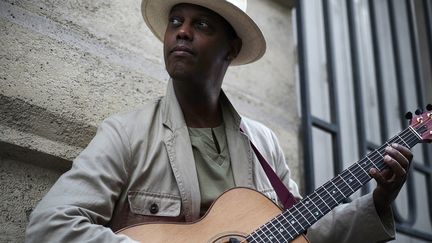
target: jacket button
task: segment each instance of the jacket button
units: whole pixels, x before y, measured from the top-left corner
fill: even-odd
[[[154,204],[151,204],[150,209],[150,213],[154,214],[158,213],[159,209],[158,205],[156,203],[152,203]]]

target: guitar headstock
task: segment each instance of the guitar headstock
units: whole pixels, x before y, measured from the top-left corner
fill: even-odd
[[[410,126],[415,129],[418,134],[422,137],[422,141],[425,142],[431,143],[432,141],[432,105],[428,104],[426,107],[427,112],[423,112],[423,111],[419,109],[415,111],[415,115],[414,115],[410,112],[407,113],[406,116],[410,121]]]

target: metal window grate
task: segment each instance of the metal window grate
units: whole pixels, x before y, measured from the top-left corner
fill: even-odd
[[[431,102],[430,90],[425,90],[432,81],[432,77],[425,75],[425,65],[420,65],[420,57],[425,55],[432,64],[432,2],[427,0],[407,0],[395,1],[391,0],[381,1],[382,6],[377,10],[377,1],[371,0],[364,0],[368,6],[371,40],[373,51],[373,63],[376,85],[379,115],[380,131],[379,137],[382,142],[389,138],[390,132],[389,124],[394,121],[388,118],[385,111],[391,108],[388,100],[385,99],[386,87],[384,81],[389,72],[395,77],[395,81],[398,99],[394,101],[398,108],[398,113],[401,118],[398,122],[401,127],[406,127],[408,123],[403,118],[403,114],[415,103],[422,107],[427,103]],[[317,150],[313,146],[314,142],[313,129],[317,129],[331,135],[332,155],[333,161],[331,161],[335,175],[343,170],[342,139],[347,134],[342,134],[340,120],[339,101],[339,93],[335,75],[337,62],[334,49],[336,41],[332,33],[332,28],[336,28],[330,20],[332,9],[337,0],[324,0],[321,7],[324,30],[324,35],[326,66],[329,100],[330,121],[327,121],[313,114],[311,108],[312,104],[310,95],[311,83],[311,71],[307,63],[314,56],[308,51],[307,36],[306,32],[310,25],[305,24],[305,19],[308,14],[305,1],[297,1],[296,12],[297,31],[299,58],[299,73],[302,116],[304,152],[305,188],[307,194],[312,192],[316,185],[316,180],[314,168],[314,154]],[[424,176],[429,214],[429,219],[432,223],[432,157],[430,145],[420,148],[422,161],[416,157],[412,165],[406,186],[407,194],[408,216],[403,216],[395,206],[394,210],[397,223],[397,231],[414,239],[432,241],[431,229],[427,231],[419,229],[414,226],[422,209],[417,207],[419,200],[415,185],[414,174],[420,174]],[[350,64],[352,72],[352,84],[355,91],[353,99],[355,106],[356,131],[358,156],[363,157],[368,151],[376,148],[377,144],[368,137],[365,113],[369,107],[365,107],[365,95],[362,88],[362,72],[359,58],[361,50],[355,17],[358,13],[354,5],[359,1],[349,0],[341,7],[346,7],[350,54]],[[382,35],[378,27],[378,17],[384,7],[389,25],[391,52],[393,66],[390,71],[382,65],[385,60],[381,39]],[[416,98],[408,99],[407,83],[406,74],[409,71],[402,61],[408,58],[403,54],[401,34],[408,35],[411,64],[413,68],[414,82]],[[400,27],[396,11],[404,9],[407,19],[407,30]],[[428,46],[428,51],[420,50],[420,41],[426,42]],[[419,34],[421,26],[424,30],[427,38],[422,40]],[[424,16],[424,21],[420,23],[416,16],[420,14]],[[366,193],[370,188],[364,187],[361,193]]]

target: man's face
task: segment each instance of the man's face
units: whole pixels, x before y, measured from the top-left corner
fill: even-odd
[[[173,79],[182,79],[187,80],[191,77],[197,77],[205,79],[212,75],[219,75],[224,66],[227,67],[227,57],[233,53],[232,40],[229,35],[229,25],[222,17],[210,10],[196,5],[188,4],[180,4],[173,7],[171,11],[164,39],[164,55],[166,68],[168,72]]]

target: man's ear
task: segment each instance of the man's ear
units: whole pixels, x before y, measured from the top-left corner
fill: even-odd
[[[227,60],[231,61],[235,59],[239,53],[242,47],[242,40],[238,37],[237,37],[230,41],[230,50],[227,55],[226,58]]]

